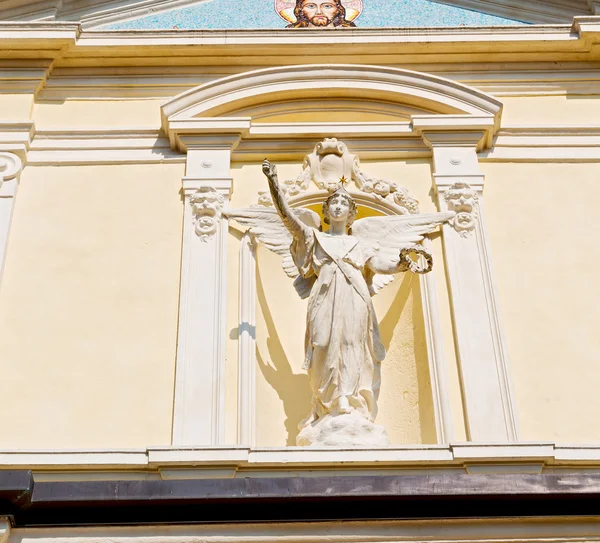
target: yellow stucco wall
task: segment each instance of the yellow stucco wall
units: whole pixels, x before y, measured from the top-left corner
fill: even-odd
[[[600,319],[600,284],[597,279],[597,265],[600,260],[600,246],[596,241],[600,235],[600,223],[594,208],[600,196],[597,164],[483,164],[486,175],[485,200],[502,316],[509,349],[523,440],[550,440],[565,443],[592,443],[600,441],[600,427],[597,423],[597,414],[600,409],[600,374],[597,354],[600,349],[598,326]]]
[[[160,112],[160,107],[165,100],[149,99],[140,99],[138,100],[67,100],[63,102],[51,101],[36,103],[33,109],[33,115],[38,130],[80,128],[100,129],[105,128],[120,129],[127,128],[159,129],[161,125]]]
[[[33,94],[21,93],[23,94],[0,94],[0,111],[2,111],[1,117],[2,121],[26,121],[30,119],[33,105]]]
[[[29,167],[24,171],[16,203],[0,297],[0,330],[3,416],[9,421],[0,436],[1,448],[119,448],[170,444],[171,432],[183,209],[180,192],[183,164],[169,165],[154,164],[130,166]]]
[[[180,193],[184,164],[158,165],[27,167],[22,177],[0,293],[0,341],[4,348],[0,368],[10,385],[3,397],[3,413],[13,421],[0,436],[0,448],[136,447],[170,444],[171,435],[183,204]],[[501,310],[509,349],[523,439],[589,443],[600,439],[595,417],[600,401],[596,392],[600,383],[594,354],[599,348],[595,324],[600,316],[594,265],[600,251],[593,242],[600,227],[587,209],[597,198],[597,167],[593,164],[481,164],[486,177],[485,199]],[[294,445],[298,423],[308,412],[310,393],[302,363],[306,302],[299,300],[276,255],[260,248],[257,282],[257,445]],[[432,443],[435,438],[419,279],[405,274],[374,299],[388,356],[384,363],[378,422],[385,426],[394,444]],[[32,103],[31,95],[1,95],[0,105],[12,121],[33,117],[38,130],[80,128],[160,128],[160,99],[73,101]],[[504,97],[503,126],[589,124],[600,114],[600,101],[592,97]],[[230,232],[227,315],[226,442],[236,443],[238,378],[239,230]],[[465,440],[462,403],[440,235],[434,235],[435,277],[438,288],[456,441]],[[431,171],[428,159],[404,161],[363,161],[362,168],[373,176],[395,180],[420,200],[422,212],[436,211],[431,195]],[[233,207],[248,207],[267,186],[259,164],[233,165]],[[317,112],[264,117],[270,121],[341,120],[338,112]],[[280,178],[296,177],[301,163],[279,164]],[[352,120],[384,120],[389,114],[361,114]]]
[[[502,127],[515,126],[592,126],[597,124],[595,120],[600,116],[600,100],[594,96],[577,95],[575,96],[563,95],[555,96],[515,97],[500,97],[503,104]]]

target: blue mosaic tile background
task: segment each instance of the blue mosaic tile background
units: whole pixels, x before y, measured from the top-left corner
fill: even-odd
[[[103,26],[103,29],[125,30],[130,29],[171,29],[175,27],[182,29],[250,29],[263,28],[280,29],[286,27],[286,22],[276,13],[273,0],[210,0],[198,5],[149,16],[121,23]],[[413,27],[458,26],[520,25],[524,23],[425,0],[363,0],[364,8],[362,14],[355,21],[357,27]]]

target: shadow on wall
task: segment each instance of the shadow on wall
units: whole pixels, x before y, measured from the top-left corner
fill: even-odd
[[[378,421],[388,429],[392,443],[405,444],[436,443],[436,434],[421,295],[420,281],[417,276],[407,273],[395,278],[400,283],[387,311],[380,320],[381,339],[388,353],[382,368],[382,391]],[[295,446],[299,424],[310,411],[311,392],[307,373],[295,373],[278,332],[268,300],[259,267],[257,267],[257,298],[267,331],[266,350],[269,359],[257,349],[257,363],[267,384],[275,391],[282,404],[285,416],[286,446]]]
[[[382,368],[382,396],[392,397],[394,404],[394,426],[404,429],[418,425],[414,433],[420,434],[420,443],[433,445],[437,442],[424,321],[422,306],[420,281],[417,275],[406,273],[396,278],[401,284],[386,314],[380,320],[381,339],[388,352]],[[398,442],[399,436],[393,437],[394,432],[391,426],[388,431],[393,442]],[[401,443],[406,444],[413,440],[400,439]],[[384,367],[395,363],[396,367]],[[378,421],[386,425],[380,416]],[[385,408],[381,401],[380,408]],[[379,413],[384,414],[383,409]]]
[[[267,302],[259,267],[257,267],[257,297],[265,322],[268,333],[267,346],[271,364],[263,359],[257,348],[257,363],[266,381],[276,392],[282,402],[286,418],[285,427],[287,433],[286,446],[295,446],[299,423],[307,416],[310,410],[311,394],[309,382],[307,374],[294,374],[280,339]]]

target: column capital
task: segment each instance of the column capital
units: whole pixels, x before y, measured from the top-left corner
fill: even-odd
[[[11,153],[18,156],[22,162],[26,162],[26,156],[31,146],[35,131],[35,127],[34,122],[29,120],[20,122],[6,121],[0,121],[0,152],[5,153]]]
[[[225,118],[202,118],[182,120],[169,119],[166,129],[172,148],[186,154],[192,149],[227,149],[232,150],[236,148],[243,136],[249,133],[251,122],[251,118]]]
[[[16,178],[23,168],[23,162],[17,155],[13,153],[0,151],[0,185],[2,181],[7,181]]]
[[[491,147],[494,135],[498,128],[498,120],[492,115],[416,115],[411,117],[413,131],[422,136],[425,143],[432,149],[439,147],[464,147],[473,148],[479,151]]]
[[[183,190],[185,195],[188,196],[195,193],[203,187],[210,187],[226,199],[230,198],[233,185],[233,180],[231,177],[217,178],[206,178],[186,176],[182,180]]]

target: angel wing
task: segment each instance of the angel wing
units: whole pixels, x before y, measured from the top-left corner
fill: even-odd
[[[422,241],[425,235],[455,216],[455,212],[446,212],[444,213],[422,214],[375,217],[368,217],[354,222],[352,229],[352,234],[361,240],[363,244],[377,251],[378,258],[383,261],[387,260],[391,263],[398,260],[398,255],[405,260],[411,270],[418,273],[425,273],[431,269],[432,262],[429,253],[415,245]],[[393,281],[393,275],[369,272],[366,277],[371,294],[375,294],[385,286]],[[409,258],[408,252],[417,252],[423,254],[427,260],[427,269],[423,270],[417,269]]]
[[[303,299],[307,297],[314,282],[314,278],[306,279],[301,276],[293,260],[290,250],[293,238],[274,208],[258,207],[252,208],[223,211],[223,215],[245,227],[264,246],[282,257],[282,266],[285,272],[290,278],[295,279],[294,286],[299,295]],[[294,208],[293,213],[307,226],[318,229],[321,225],[321,220],[318,214],[306,208]]]

